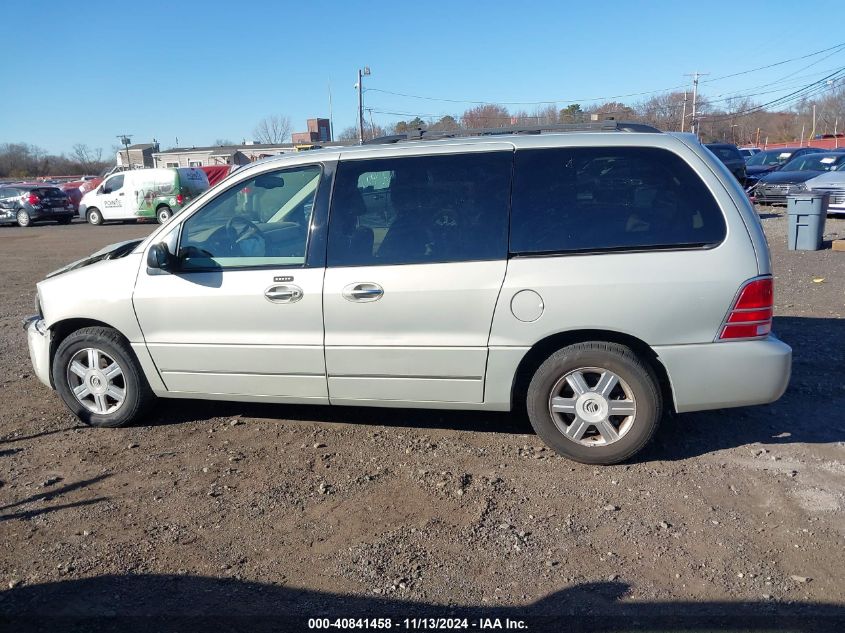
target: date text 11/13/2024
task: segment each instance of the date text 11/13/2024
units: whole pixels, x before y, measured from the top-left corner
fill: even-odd
[[[371,630],[387,630],[391,629],[408,630],[466,630],[470,629],[487,630],[523,630],[529,628],[525,620],[505,618],[481,618],[477,619],[459,618],[407,618],[395,620],[391,618],[308,618],[308,628],[313,630],[324,629]]]

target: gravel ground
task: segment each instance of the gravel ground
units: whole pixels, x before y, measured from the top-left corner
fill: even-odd
[[[692,625],[761,630],[845,630],[845,251],[791,252],[785,248],[786,221],[782,210],[760,209],[772,249],[776,280],[775,332],[794,348],[793,378],[785,397],[770,406],[682,415],[664,422],[654,443],[631,463],[612,467],[584,466],[558,457],[541,444],[522,415],[258,405],[181,401],[162,402],[145,425],[122,429],[81,429],[59,399],[33,377],[19,320],[31,312],[34,283],[49,271],[111,242],[148,234],[150,225],[0,227],[0,379],[3,389],[0,419],[0,622],[38,627],[46,616],[168,616],[146,631],[198,623],[174,616],[214,616],[219,630],[247,622],[220,618],[259,614],[291,617],[279,631],[306,627],[304,617],[456,616],[473,618],[470,629],[483,626],[482,617],[526,618],[532,630],[689,630]],[[825,239],[845,237],[845,219],[829,219]]]

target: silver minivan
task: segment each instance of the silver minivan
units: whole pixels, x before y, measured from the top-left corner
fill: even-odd
[[[103,427],[142,422],[154,397],[501,411],[525,409],[537,434],[558,453],[582,462],[608,464],[625,460],[649,442],[664,414],[768,403],[781,397],[790,377],[791,349],[772,334],[773,287],[768,247],[759,220],[739,184],[716,158],[694,139],[616,124],[610,130],[405,141],[311,151],[275,157],[242,168],[199,197],[190,208],[144,240],[116,245],[55,272],[37,285],[37,315],[26,321],[31,359],[40,381],[57,390],[69,408],[86,424]]]

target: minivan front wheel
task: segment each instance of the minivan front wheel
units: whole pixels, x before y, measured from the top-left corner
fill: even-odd
[[[614,464],[625,460],[643,448],[654,435],[662,414],[661,394],[654,372],[626,346],[603,342],[586,342],[565,347],[552,354],[536,371],[530,383],[526,401],[529,418],[533,428],[544,441],[561,455],[582,463],[599,464]]]
[[[89,208],[86,214],[86,218],[89,223],[96,226],[103,224],[103,219],[101,214],[99,210],[95,208]]]
[[[170,207],[166,206],[161,206],[157,211],[157,220],[159,224],[164,224],[172,217],[173,213]]]
[[[78,330],[64,339],[57,349],[52,366],[52,378],[56,389],[70,410],[84,423],[96,427],[117,427],[135,421],[152,401],[154,396],[133,353],[124,338],[113,329],[102,327],[89,327]]]

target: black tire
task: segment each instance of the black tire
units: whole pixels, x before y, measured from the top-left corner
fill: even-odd
[[[544,442],[561,455],[580,463],[609,465],[624,461],[642,449],[652,438],[658,427],[662,414],[662,396],[655,374],[649,365],[638,358],[630,348],[614,343],[593,341],[571,345],[556,351],[537,369],[529,385],[526,401],[527,411],[531,425]],[[611,403],[615,397],[627,403],[632,396],[635,413],[631,416],[618,415],[605,418],[619,434],[618,439],[607,442],[598,425],[592,426],[580,421],[586,431],[580,440],[570,439],[563,431],[573,428],[578,418],[575,413],[551,413],[552,391],[571,389],[564,377],[580,369],[583,378],[609,370],[620,380],[604,404]],[[576,403],[578,394],[572,389],[570,396],[558,402]],[[590,396],[578,406],[595,408]],[[587,388],[597,387],[588,383]]]
[[[115,330],[105,327],[87,327],[74,332],[62,341],[54,355],[52,367],[52,379],[57,391],[71,411],[85,424],[96,427],[118,427],[137,421],[155,398],[131,348],[123,337]],[[82,352],[90,347],[118,365],[121,371],[120,379],[125,395],[120,405],[111,411],[101,414],[87,408],[74,394],[69,380],[75,380],[70,369],[71,361]]]
[[[98,226],[103,224],[103,218],[101,213],[98,208],[90,207],[86,212],[86,219],[91,225]]]
[[[73,219],[73,216],[67,215],[68,216],[63,216],[57,219],[58,224],[63,225],[67,225],[71,223]]]
[[[163,224],[167,222],[171,218],[173,214],[172,209],[168,206],[165,205],[158,208],[156,212],[156,218],[159,224]]]
[[[32,224],[32,220],[30,214],[24,209],[19,209],[16,213],[16,221],[19,227],[27,227]]]

